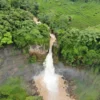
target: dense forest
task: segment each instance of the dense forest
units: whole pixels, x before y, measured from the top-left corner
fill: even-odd
[[[14,44],[19,48],[23,48],[29,45],[30,44],[40,44],[47,45],[48,38],[50,31],[50,29],[48,29],[48,25],[51,29],[53,29],[57,36],[59,47],[59,53],[65,61],[67,64],[76,65],[82,65],[99,67],[100,63],[99,58],[100,60],[100,26],[99,24],[100,20],[99,15],[100,17],[99,5],[99,1],[94,1],[84,0],[83,2],[78,0],[70,0],[73,2],[62,0],[63,1],[56,0],[54,1],[50,0],[51,1],[45,0],[38,0],[37,2],[33,0],[17,0],[19,1],[13,0],[0,0],[0,47],[4,46],[8,44]],[[40,21],[41,19],[42,24],[37,26],[33,21],[33,16],[35,16],[39,18]]]
[[[94,72],[99,73],[100,73],[100,0],[0,0],[0,48],[4,47],[8,45],[13,45],[17,47],[15,48],[21,49],[25,48],[27,52],[28,45],[35,44],[43,45],[48,48],[50,30],[53,30],[57,37],[58,48],[57,51],[56,51],[59,57],[59,60],[63,61],[66,65],[69,65],[74,67],[91,68],[92,68]],[[22,97],[19,97],[19,99],[13,99],[13,96],[8,98],[7,100],[31,100],[24,97],[27,96],[27,95],[24,91],[19,88],[20,92],[22,91],[22,93],[26,96]],[[34,17],[37,17],[42,23],[43,24],[36,25],[33,20]],[[0,92],[0,98],[5,95],[3,95],[4,94]],[[6,95],[11,94],[6,91]],[[9,89],[11,87],[5,87]],[[3,89],[1,88],[0,88],[1,91]],[[40,99],[36,99],[36,100],[40,100],[41,98]],[[1,100],[6,100],[4,99],[0,99]],[[90,100],[91,99],[86,99],[86,100]]]

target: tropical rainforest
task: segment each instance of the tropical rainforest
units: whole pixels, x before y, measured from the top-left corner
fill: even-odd
[[[50,30],[53,30],[57,37],[57,41],[58,47],[56,51],[60,61],[62,61],[67,65],[74,67],[80,68],[93,69],[94,73],[100,73],[100,0],[0,0],[0,48],[2,48],[8,45],[14,45],[16,48],[21,49],[27,49],[28,46],[32,44],[45,45],[45,47],[48,47]],[[19,87],[18,84],[20,83],[18,79],[17,80],[17,85],[10,87],[8,86],[9,82],[1,88],[0,89],[0,100],[41,100],[41,98],[36,97],[36,99],[32,97],[32,99],[30,99],[24,98],[28,95],[27,94],[24,90]],[[15,87],[20,92],[25,96],[19,96],[19,98],[14,99],[12,99],[16,97],[16,95],[21,95],[12,93]],[[42,23],[38,25],[37,26],[33,20],[34,17],[37,17],[41,22]],[[98,100],[96,99],[90,99],[86,98],[83,100]],[[9,91],[5,90],[6,87],[8,89],[12,91]],[[9,95],[12,94],[11,96]],[[84,99],[79,99],[82,100]]]

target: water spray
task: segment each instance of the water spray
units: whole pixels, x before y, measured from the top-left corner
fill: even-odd
[[[56,38],[54,34],[50,34],[50,42],[49,53],[47,55],[45,60],[43,64],[45,68],[44,67],[44,71],[39,74],[41,75],[39,75],[34,78],[35,80],[36,85],[39,91],[41,96],[43,96],[43,100],[74,100],[67,96],[68,94],[66,92],[64,81],[62,78],[62,76],[55,73],[55,68],[53,64],[52,49],[52,47],[54,43],[56,40]]]

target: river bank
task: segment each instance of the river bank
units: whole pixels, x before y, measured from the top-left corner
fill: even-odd
[[[10,45],[11,46],[8,46],[4,48],[0,49],[0,82],[1,86],[2,84],[6,84],[4,83],[8,80],[6,79],[12,78],[19,77],[24,80],[25,84],[27,85],[27,89],[26,89],[29,93],[31,95],[39,95],[39,92],[38,94],[37,89],[35,85],[34,84],[33,76],[38,75],[44,68],[42,64],[42,63],[37,62],[39,63],[30,64],[28,61],[28,59],[29,55],[27,54],[23,54],[22,51],[21,51]],[[63,63],[60,67],[60,63],[59,63],[55,65],[56,71],[56,73],[58,73],[62,75],[63,76],[63,72],[61,72],[59,71],[59,67],[62,68]],[[71,88],[71,86],[70,86],[68,87],[65,81],[66,91],[69,92],[70,96],[72,96],[71,93],[72,93]],[[67,87],[69,88],[70,87],[70,92],[67,88]],[[66,79],[66,76],[65,78],[63,77],[63,79]]]
[[[44,68],[42,64],[43,63],[31,63],[31,65],[28,61],[28,56],[27,54],[23,54],[22,51],[19,50],[11,46],[8,46],[5,48],[0,49],[0,85],[5,84],[6,80],[10,78],[21,77],[19,78],[23,79],[26,87],[24,87],[30,95],[39,95],[39,94],[35,85],[34,84],[33,76],[38,75]],[[87,72],[83,70],[79,70],[75,68],[73,68],[66,66],[66,67],[61,63],[59,62],[54,65],[56,70],[56,73],[60,75],[62,75],[64,80],[67,80],[68,87],[66,86],[66,91],[71,95],[68,95],[74,97],[72,98],[77,98],[77,96],[79,100],[84,100],[84,97],[87,100],[87,98],[93,98],[93,100],[96,98],[99,98],[99,94],[98,93],[100,85],[99,86],[100,79],[99,75],[95,75]],[[92,95],[93,92],[93,97]],[[66,82],[64,83],[66,84]],[[85,87],[85,91],[84,89]],[[98,100],[100,99],[96,99]]]

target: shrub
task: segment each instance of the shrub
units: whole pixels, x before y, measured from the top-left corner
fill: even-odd
[[[15,44],[19,47],[22,48],[20,47],[24,47],[30,44],[42,44],[40,45],[44,44],[48,44],[46,42],[47,39],[48,41],[49,30],[46,28],[48,27],[43,24],[39,25],[40,26],[35,26],[33,22],[31,21],[26,21],[23,23],[22,24],[23,27],[20,29],[16,31],[15,32],[13,35]],[[29,25],[29,26],[26,25],[30,24]]]
[[[29,63],[35,63],[37,59],[36,60],[36,56],[30,56],[29,59]]]
[[[72,29],[68,31],[64,34],[63,35],[61,39],[60,40],[60,50],[62,51],[60,51],[63,57],[66,61],[66,62],[70,64],[83,65],[91,65],[89,66],[96,65],[94,66],[99,65],[100,65],[100,62],[99,64],[100,60],[99,61],[100,57],[100,53],[98,49],[99,44],[100,45],[98,40],[99,40],[100,31],[98,30],[93,29],[95,30],[93,31],[90,29],[83,30],[81,31],[77,29]],[[62,32],[61,34],[59,34],[61,37]]]
[[[10,6],[7,2],[7,0],[0,0],[0,10],[5,10],[9,8]]]
[[[33,97],[34,96],[30,96],[25,99],[26,100],[43,100],[42,97],[35,96]]]
[[[1,34],[0,41],[0,46],[4,45],[5,44],[9,44],[13,43],[12,38],[12,36],[10,32],[5,33],[3,36]]]
[[[20,79],[16,78],[14,79],[9,79],[4,85],[0,86],[0,100],[25,100],[25,99],[27,95],[26,91],[21,87],[21,83]]]
[[[42,97],[38,96],[29,96],[26,90],[24,88],[23,89],[21,85],[22,83],[21,79],[16,77],[17,78],[10,78],[4,83],[6,84],[1,85],[0,88],[0,100],[42,100]]]

